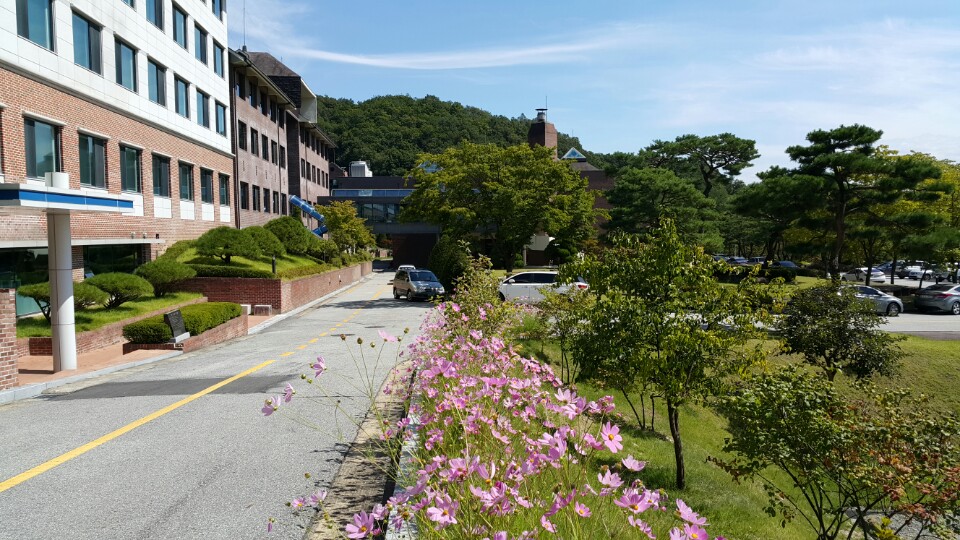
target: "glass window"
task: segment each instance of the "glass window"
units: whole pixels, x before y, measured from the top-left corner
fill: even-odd
[[[280,147],[279,145],[279,160],[280,160],[279,164],[281,169],[285,168],[286,158],[286,152],[285,147],[281,145]]]
[[[152,160],[153,192],[155,196],[170,197],[170,159],[159,155],[153,155]]]
[[[147,11],[146,15],[149,22],[150,22],[162,30],[164,28],[163,19],[163,6],[164,8],[163,0],[146,0],[146,5]]]
[[[187,41],[187,15],[179,6],[173,5],[173,37],[176,43],[177,43],[186,50],[188,48]]]
[[[137,192],[141,192],[141,153],[138,149],[121,145],[120,152],[121,189],[124,191]]]
[[[106,141],[98,138],[83,134],[79,134],[80,184],[101,188],[106,188],[106,170],[105,151]]]
[[[249,100],[251,107],[255,108],[258,106],[257,97],[257,87],[256,80],[250,77],[249,82]]]
[[[279,201],[279,192],[275,191],[273,193],[273,213],[277,214],[280,212]]]
[[[263,211],[266,213],[270,213],[270,190],[264,187],[263,194],[264,194],[263,201]]]
[[[74,59],[75,63],[99,74],[102,74],[101,50],[101,28],[80,15],[74,12],[73,17]]]
[[[226,116],[226,106],[216,101],[215,108],[216,120],[216,130],[219,135],[225,136],[227,135]]]
[[[121,85],[135,92],[137,91],[136,68],[136,50],[120,40],[116,40],[116,82]]]
[[[205,169],[201,169],[201,201],[204,203],[213,203],[214,198],[213,185],[213,172]]]
[[[195,26],[195,40],[194,44],[195,50],[195,57],[204,64],[207,64],[207,32],[199,26]]]
[[[208,128],[210,127],[209,110],[209,96],[198,89],[196,92],[197,123]]]
[[[239,205],[240,209],[245,210],[249,209],[249,185],[245,182],[240,182],[240,191],[239,198],[240,196]]]
[[[250,135],[250,139],[251,153],[256,156],[259,156],[259,135],[257,130],[251,128]]]
[[[54,47],[52,0],[17,0],[16,6],[17,26],[18,35],[53,51]]]
[[[252,186],[252,210],[256,211],[260,211],[261,207],[260,190],[260,186]]]
[[[241,73],[234,71],[235,77],[234,76],[235,82],[234,84],[235,88],[235,93],[240,100],[245,100],[247,96],[246,81],[246,77]]]
[[[176,112],[182,116],[189,118],[190,114],[189,110],[188,93],[188,83],[179,77],[175,77],[175,98]]]
[[[278,163],[278,146],[277,142],[273,141],[271,141],[271,161],[274,165]]]
[[[178,167],[179,173],[179,184],[180,200],[194,200],[194,189],[192,173],[193,167],[192,165],[180,162]]]
[[[33,178],[43,178],[46,172],[56,172],[60,170],[60,132],[58,127],[36,120],[25,118],[25,152],[27,176]]]
[[[262,152],[261,156],[262,156],[264,160],[269,160],[269,140],[266,134],[261,134],[261,144]]]
[[[226,206],[230,206],[229,195],[229,185],[230,179],[229,175],[220,173],[219,176],[219,199],[220,205]]]
[[[166,106],[166,97],[165,93],[166,87],[166,69],[148,58],[148,76],[149,98],[152,101],[161,105]]]
[[[288,213],[287,197],[286,194],[281,194],[280,201],[280,208],[283,215],[287,215]]]
[[[223,46],[214,41],[213,44],[213,68],[216,74],[220,76],[220,77],[224,77],[224,54],[225,50]]]
[[[269,107],[269,97],[265,91],[260,91],[260,110],[263,115],[268,115]]]
[[[247,149],[247,127],[245,123],[239,120],[236,134],[237,136],[237,140],[238,148],[245,150]]]
[[[223,5],[222,0],[211,0],[211,7],[212,11],[218,18],[218,19],[222,20],[223,9]]]
[[[131,7],[135,7],[135,5],[134,0],[122,0],[124,3]]]

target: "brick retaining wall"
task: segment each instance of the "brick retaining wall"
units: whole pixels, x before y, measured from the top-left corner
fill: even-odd
[[[0,289],[0,390],[17,386],[19,348],[16,342],[16,289]]]
[[[198,298],[180,303],[131,318],[106,325],[98,329],[85,332],[76,333],[77,353],[84,353],[120,343],[124,341],[122,333],[123,327],[134,322],[165,313],[188,305],[206,302],[207,298]],[[21,355],[52,355],[52,337],[47,337],[17,338],[17,347]]]
[[[353,266],[332,270],[324,273],[288,281],[278,279],[201,277],[188,280],[181,286],[185,290],[202,293],[211,301],[225,301],[253,305],[270,305],[277,313],[284,313],[313,301],[342,287],[356,282],[372,272],[372,262],[368,261]]]
[[[188,352],[246,335],[248,331],[248,316],[245,312],[241,315],[224,323],[197,336],[192,336],[180,343],[147,344],[123,343],[123,355],[136,350],[180,350]]]

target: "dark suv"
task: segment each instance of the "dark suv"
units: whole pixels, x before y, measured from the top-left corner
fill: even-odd
[[[420,269],[403,269],[397,271],[393,280],[393,295],[396,300],[404,296],[409,301],[419,298],[424,299],[428,299],[444,295],[445,291],[443,286],[438,280],[436,276],[430,270]]]

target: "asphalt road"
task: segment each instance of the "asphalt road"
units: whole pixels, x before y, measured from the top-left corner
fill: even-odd
[[[320,305],[277,323],[258,334],[159,363],[123,371],[57,389],[54,393],[0,407],[0,539],[27,538],[115,539],[238,539],[266,537],[267,518],[277,518],[271,538],[300,538],[310,516],[294,517],[284,503],[330,483],[368,405],[390,368],[397,362],[398,343],[383,344],[377,330],[399,335],[406,327],[412,331],[404,340],[408,344],[432,304],[393,300],[388,283],[390,276],[380,273]],[[299,390],[291,403],[269,418],[260,413],[266,397],[281,393],[289,381]],[[325,357],[328,370],[321,378],[323,391],[308,387],[300,378],[319,353]],[[211,386],[240,375],[235,379],[211,391]]]

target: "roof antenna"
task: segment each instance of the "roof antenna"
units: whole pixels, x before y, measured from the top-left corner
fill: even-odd
[[[246,0],[243,0],[242,9],[242,36],[243,46],[246,50],[246,29],[245,20],[246,10],[245,8]]]

